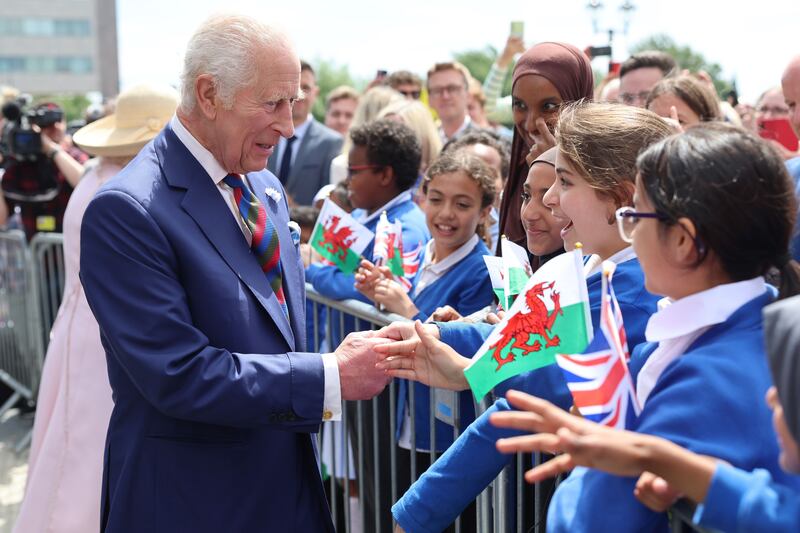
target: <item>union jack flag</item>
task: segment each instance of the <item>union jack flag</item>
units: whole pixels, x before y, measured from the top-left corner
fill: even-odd
[[[633,408],[633,412],[638,416],[641,410],[635,391],[634,384],[628,368],[628,362],[630,358],[621,312],[611,282],[615,264],[607,261],[603,263],[601,296],[600,327],[603,335],[596,335],[583,354],[573,355],[556,355],[556,362],[563,372],[575,405],[583,417],[603,425],[624,429],[629,406]]]

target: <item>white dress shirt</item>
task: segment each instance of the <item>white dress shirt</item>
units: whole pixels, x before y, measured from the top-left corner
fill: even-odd
[[[466,114],[464,120],[459,128],[452,135],[448,137],[445,132],[443,127],[439,126],[439,133],[443,144],[445,144],[450,141],[458,137],[469,125],[472,122],[469,114]]]
[[[764,278],[760,276],[749,280],[720,285],[675,301],[665,298],[659,301],[659,311],[652,315],[648,322],[645,334],[647,341],[660,343],[658,347],[653,351],[638,374],[636,391],[640,404],[644,405],[662,373],[668,365],[682,355],[690,346],[696,340],[711,327],[724,322],[737,310],[749,301],[763,294],[767,288]]]
[[[594,254],[589,257],[584,266],[584,273],[586,278],[602,270],[603,259],[598,255]],[[631,246],[629,246],[617,252],[607,259],[617,265],[636,258],[636,255]]]
[[[234,198],[233,191],[223,180],[228,174],[215,158],[211,152],[207,149],[189,132],[175,114],[169,123],[176,135],[211,178],[217,189],[225,201],[238,224],[249,246],[252,241],[252,235],[242,218]],[[325,382],[323,408],[323,420],[339,420],[341,416],[341,391],[338,364],[334,353],[321,354],[323,365]]]

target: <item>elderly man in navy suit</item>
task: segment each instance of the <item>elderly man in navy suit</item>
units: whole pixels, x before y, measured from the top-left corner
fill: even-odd
[[[218,16],[204,22],[188,43],[182,79],[182,101],[170,124],[119,175],[103,186],[87,209],[82,226],[81,276],[88,300],[100,326],[115,403],[107,434],[102,499],[102,530],[108,532],[176,532],[333,531],[318,468],[314,435],[322,419],[338,418],[342,399],[368,399],[384,389],[388,379],[375,368],[374,337],[351,335],[332,354],[305,353],[305,303],[303,267],[289,230],[286,196],[276,177],[263,169],[279,138],[293,135],[292,107],[300,95],[300,62],[285,35],[245,16]]]

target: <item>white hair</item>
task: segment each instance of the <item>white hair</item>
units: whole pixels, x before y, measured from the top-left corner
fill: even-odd
[[[180,108],[185,112],[191,112],[196,105],[195,84],[198,77],[204,74],[212,76],[217,92],[225,108],[232,108],[235,94],[255,81],[257,61],[253,59],[276,43],[288,42],[283,34],[271,27],[255,19],[240,15],[217,15],[209,18],[200,26],[190,39],[187,46],[181,78],[181,97]]]

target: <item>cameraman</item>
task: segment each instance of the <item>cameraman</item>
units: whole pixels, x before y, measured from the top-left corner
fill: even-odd
[[[79,181],[84,171],[83,165],[88,159],[87,155],[71,145],[66,138],[66,122],[64,112],[56,103],[44,103],[37,106],[33,111],[45,118],[38,123],[41,139],[41,153],[31,160],[20,159],[9,153],[3,163],[5,170],[0,183],[0,226],[5,225],[10,215],[14,213],[15,207],[19,207],[22,224],[29,240],[39,231],[61,232],[64,212],[73,189]]]

